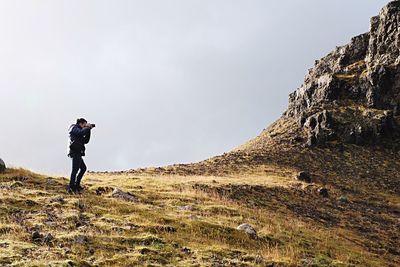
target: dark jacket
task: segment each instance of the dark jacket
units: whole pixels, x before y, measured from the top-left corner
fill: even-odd
[[[85,144],[89,143],[91,134],[91,129],[89,128],[82,128],[77,124],[72,124],[69,129],[70,147],[68,156],[72,157],[75,155],[85,156]],[[72,143],[76,143],[75,144],[71,146]]]

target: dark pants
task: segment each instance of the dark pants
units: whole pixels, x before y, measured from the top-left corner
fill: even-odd
[[[75,188],[79,186],[83,176],[87,169],[83,159],[82,156],[78,155],[71,155],[72,161],[72,170],[70,180],[70,185],[69,183],[70,188]],[[79,174],[78,172],[79,170]]]

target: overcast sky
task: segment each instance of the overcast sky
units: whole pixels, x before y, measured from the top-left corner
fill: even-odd
[[[140,167],[195,162],[230,150],[254,137],[281,115],[287,106],[288,94],[300,86],[307,71],[317,59],[331,51],[335,46],[347,43],[351,37],[368,31],[370,17],[377,14],[388,1],[342,0],[328,1],[315,0],[293,1],[240,0],[108,0],[0,0],[0,116],[1,120],[0,155],[8,164],[50,174],[68,175],[71,161],[67,156],[67,128],[79,117],[84,117],[98,125],[87,148],[86,162],[90,170],[123,170]]]

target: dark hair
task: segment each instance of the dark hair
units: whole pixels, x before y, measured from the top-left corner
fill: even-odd
[[[87,123],[87,121],[83,118],[78,118],[77,120],[77,124],[83,123]]]

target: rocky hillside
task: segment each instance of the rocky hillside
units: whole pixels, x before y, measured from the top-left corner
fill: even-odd
[[[131,170],[126,173],[145,175],[213,175],[217,176],[244,175],[255,175],[262,176],[277,175],[303,180],[296,173],[304,172],[309,174],[311,182],[305,189],[301,187],[285,193],[286,199],[278,194],[272,194],[259,188],[249,187],[244,190],[249,198],[257,195],[257,201],[283,201],[285,206],[291,206],[297,215],[319,219],[314,216],[318,209],[327,216],[326,223],[347,229],[350,225],[355,234],[364,238],[368,252],[378,247],[383,250],[376,253],[382,257],[394,256],[395,265],[399,264],[400,200],[400,71],[400,1],[392,1],[380,11],[379,15],[371,19],[370,31],[353,38],[349,44],[337,48],[325,57],[315,62],[315,66],[306,75],[304,83],[289,96],[289,105],[283,116],[263,131],[260,135],[230,152],[193,164],[179,164],[163,167]],[[219,188],[215,186],[204,190],[214,192],[223,192],[234,198],[241,190],[235,185]],[[343,206],[339,200],[343,196],[351,197],[352,201]],[[322,192],[329,192],[323,203],[318,202]],[[378,228],[372,229],[372,224]],[[386,205],[385,211],[381,208]]]
[[[7,169],[0,163],[0,266],[377,266],[400,266],[400,79],[400,43],[399,39],[400,1],[392,1],[372,20],[369,32],[353,38],[349,44],[338,48],[317,62],[306,77],[302,86],[290,95],[288,109],[278,120],[253,139],[229,152],[197,163],[115,172],[92,172],[84,178],[85,192],[80,195],[65,195],[66,178],[40,175],[19,169]]]

